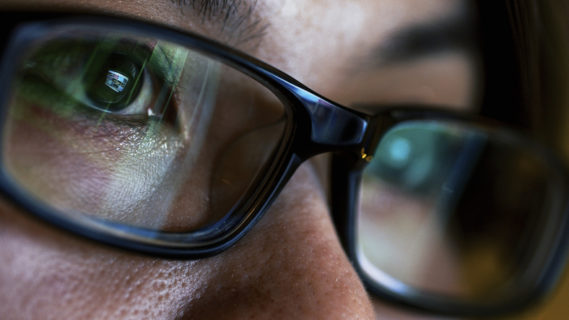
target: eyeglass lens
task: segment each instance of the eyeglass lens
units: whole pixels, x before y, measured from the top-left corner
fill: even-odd
[[[479,128],[438,121],[411,121],[397,125],[388,131],[380,142],[374,158],[364,171],[361,185],[357,223],[357,249],[364,271],[376,281],[393,289],[400,287],[412,288],[424,292],[482,302],[510,294],[539,277],[544,259],[557,224],[549,213],[555,205],[551,181],[556,179],[546,160],[530,148],[508,138],[493,134]]]
[[[75,220],[94,219],[154,230],[177,232],[191,232],[219,221],[244,198],[274,152],[284,132],[286,116],[284,105],[270,91],[248,76],[189,48],[155,38],[148,38],[126,32],[73,26],[56,28],[33,42],[19,63],[11,92],[3,132],[3,164],[9,176],[35,199],[57,210],[61,215]]]

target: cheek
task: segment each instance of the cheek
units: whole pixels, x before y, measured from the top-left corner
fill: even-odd
[[[81,239],[71,237],[59,230],[48,228],[28,218],[25,214],[1,201],[0,206],[0,262],[0,313],[3,319],[139,319],[173,318],[185,299],[191,299],[199,290],[199,279],[203,274],[194,262],[174,262],[142,257],[94,245]]]
[[[97,202],[103,197],[102,193],[105,189],[105,185],[109,184],[111,176],[107,160],[95,161],[99,156],[87,151],[94,146],[88,139],[63,141],[59,138],[67,136],[62,132],[47,132],[38,128],[29,122],[16,120],[10,121],[7,125],[5,142],[4,159],[7,169],[13,177],[39,197],[53,199],[53,202],[62,204],[67,200],[63,196],[69,194],[76,195],[88,195]]]
[[[432,290],[439,292],[457,293],[463,287],[462,279],[459,271],[461,266],[454,248],[442,230],[443,227],[438,216],[433,214],[436,204],[431,200],[415,197],[392,188],[385,184],[367,182],[360,198],[360,207],[357,221],[359,249],[366,256],[366,260],[375,265],[386,274],[407,284],[423,290]]]
[[[180,144],[174,139],[169,139],[162,133],[151,133],[150,129],[103,120],[97,121],[90,118],[57,115],[46,108],[20,102],[11,112],[4,127],[4,162],[11,177],[36,197],[65,212],[82,212],[135,223],[140,222],[145,218],[130,214],[139,202],[150,197],[157,185],[161,183],[166,171],[171,166]]]

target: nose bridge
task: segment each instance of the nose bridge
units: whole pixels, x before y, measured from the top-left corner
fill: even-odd
[[[368,117],[353,110],[347,109],[303,88],[285,81],[284,85],[301,101],[309,115],[311,126],[311,141],[316,144],[332,149],[334,147],[348,148],[353,147],[358,147],[362,144],[368,125]]]
[[[316,97],[316,99],[306,101],[305,105],[311,116],[311,125],[312,123],[311,137],[314,142],[327,145],[334,145],[344,147],[358,146],[362,143],[367,126],[367,121],[346,109],[322,99]]]
[[[202,286],[204,299],[188,305],[186,313],[198,318],[214,319],[239,318],[301,319],[335,319],[339,318],[364,319],[372,319],[372,309],[364,289],[361,283],[346,257],[337,239],[329,217],[323,193],[320,189],[318,179],[311,164],[305,163],[298,170],[269,211],[252,232],[234,247],[221,255],[212,257],[210,261],[216,266],[209,270],[210,278],[203,281],[209,284]]]

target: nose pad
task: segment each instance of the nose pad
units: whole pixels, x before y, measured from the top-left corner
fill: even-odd
[[[326,204],[324,195],[311,164],[304,164],[299,168],[270,209],[256,226],[239,242],[232,248],[217,256],[208,259],[204,262],[211,266],[207,283],[200,295],[201,299],[197,303],[189,304],[184,313],[196,318],[219,319],[251,318],[290,319],[333,319],[337,318],[372,319],[373,315],[371,304],[360,281],[347,259],[336,236]]]

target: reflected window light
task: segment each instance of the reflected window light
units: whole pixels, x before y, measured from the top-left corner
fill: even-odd
[[[401,167],[408,163],[411,152],[411,146],[409,141],[405,138],[401,137],[396,137],[391,143],[389,149],[389,153],[390,159],[392,164],[398,167]]]

